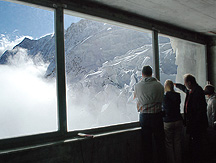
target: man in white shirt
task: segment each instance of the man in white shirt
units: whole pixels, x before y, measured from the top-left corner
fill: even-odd
[[[149,66],[144,66],[142,72],[142,78],[140,82],[135,85],[134,99],[135,98],[137,98],[137,108],[139,113],[140,111],[140,124],[142,129],[143,145],[143,150],[144,148],[143,154],[145,158],[146,162],[150,163],[153,162],[153,156],[152,139],[154,138],[156,146],[157,155],[158,163],[165,163],[165,155],[164,134],[164,129],[162,115],[162,105],[164,92],[164,88],[163,86],[156,78],[152,77],[152,68]]]

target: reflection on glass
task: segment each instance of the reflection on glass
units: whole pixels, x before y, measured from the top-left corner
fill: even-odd
[[[79,22],[71,24],[71,25],[66,31],[65,36],[66,68],[67,88],[68,128],[70,131],[75,130],[120,124],[138,121],[138,114],[136,108],[136,102],[133,98],[133,90],[134,84],[140,80],[142,67],[145,65],[152,65],[152,37],[149,31],[141,32],[112,25],[105,23],[98,22],[85,19],[81,19]]]
[[[195,76],[197,81],[200,86],[204,87],[206,83],[206,59],[205,46],[203,45],[187,41],[171,37],[165,36],[159,36],[159,41],[160,61],[161,83],[164,84],[165,79],[170,79],[175,82],[184,84],[183,83],[183,75],[189,73]],[[162,41],[165,39],[170,40],[169,43],[164,46]],[[182,92],[182,101],[184,101],[185,96]],[[182,105],[183,106],[183,102]],[[183,107],[182,108],[183,111]]]
[[[17,28],[15,32],[11,33],[8,31],[1,33],[0,42],[1,47],[0,47],[2,54],[0,54],[0,91],[1,89],[0,98],[1,99],[0,106],[0,139],[16,137],[36,134],[55,131],[58,129],[57,122],[56,93],[55,78],[50,78],[47,71],[49,64],[53,62],[55,53],[55,44],[53,34],[48,34],[42,37],[38,31],[42,30],[39,26],[35,27],[27,26],[23,27],[21,24],[25,24],[30,21],[28,18],[32,15],[37,15],[37,13],[42,13],[47,14],[46,17],[47,21],[52,21],[52,27],[49,32],[53,32],[53,24],[54,20],[53,17],[54,13],[52,12],[7,2],[0,2],[5,8],[8,19],[8,29],[15,27]],[[15,19],[23,21],[17,22],[11,21],[10,17],[11,11],[19,13]],[[31,36],[23,36],[23,32],[27,31],[32,31],[37,39]],[[1,26],[0,31],[2,31],[3,26]],[[33,22],[37,20],[32,18]],[[41,25],[42,22],[36,22]],[[1,21],[4,17],[0,17]],[[30,29],[38,29],[35,31]]]

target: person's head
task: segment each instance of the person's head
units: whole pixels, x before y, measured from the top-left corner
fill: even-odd
[[[174,85],[172,81],[170,80],[166,80],[164,84],[164,88],[165,92],[174,91]]]
[[[210,84],[208,84],[204,87],[204,91],[205,95],[210,96],[215,93],[214,90],[215,92],[214,86]]]
[[[152,68],[148,65],[149,66],[144,66],[142,70],[142,76],[145,77],[151,77],[152,75]]]
[[[194,86],[195,85],[197,84],[196,80],[194,76],[190,74],[185,74],[184,77],[184,84],[188,89],[192,89]]]

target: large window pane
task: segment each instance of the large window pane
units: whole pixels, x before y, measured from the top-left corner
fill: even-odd
[[[187,41],[171,37],[159,35],[159,40],[160,61],[160,65],[161,79],[162,85],[166,79],[170,79],[175,82],[184,84],[183,78],[183,74],[189,73],[195,76],[197,81],[200,86],[204,87],[206,83],[207,78],[206,77],[206,53],[205,46],[203,45]],[[165,39],[169,39],[169,43],[165,44],[163,43]],[[182,92],[181,97],[182,95],[182,101],[185,101],[184,100],[185,96]],[[182,109],[181,109],[183,112],[183,102],[182,103]]]
[[[0,19],[1,23],[0,30],[0,86],[1,91],[0,96],[1,100],[0,105],[0,139],[30,135],[55,131],[58,129],[57,122],[56,85],[55,77],[50,77],[50,65],[54,62],[55,48],[55,39],[53,34],[54,30],[54,12],[8,2],[0,1]]]
[[[176,64],[176,54],[173,48],[169,37],[159,35],[159,56],[160,62],[159,60],[160,68],[160,80],[163,85],[166,79],[170,79],[175,82],[176,80],[177,68],[178,66]]]
[[[152,65],[152,36],[150,31],[138,31],[116,26],[110,24],[84,19],[70,25],[66,30],[65,37],[67,91],[67,99],[68,129],[69,131],[120,124],[138,121],[138,114],[136,108],[136,102],[133,98],[133,90],[134,84],[140,80],[141,76],[141,72],[143,65]],[[66,19],[65,23],[69,24]]]

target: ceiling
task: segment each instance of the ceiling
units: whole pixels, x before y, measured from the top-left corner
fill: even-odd
[[[204,34],[212,35],[216,35],[216,0],[92,0],[112,7],[130,12],[152,19],[168,23],[179,27],[197,32]]]
[[[106,6],[117,11],[123,11],[143,17],[156,22],[161,22],[172,25],[174,27],[181,27],[178,29],[184,29],[205,35],[212,36],[216,37],[216,0],[6,0],[9,1],[18,2],[22,2],[44,6],[53,8],[53,4],[65,4],[69,10],[77,11],[81,13],[85,13],[91,15],[95,15],[100,17],[100,14],[105,13],[104,15],[112,15],[112,10],[107,10],[101,6]],[[137,21],[132,19],[136,17],[132,17],[130,21]],[[168,28],[169,31],[172,28]],[[172,31],[169,32],[172,33]]]

